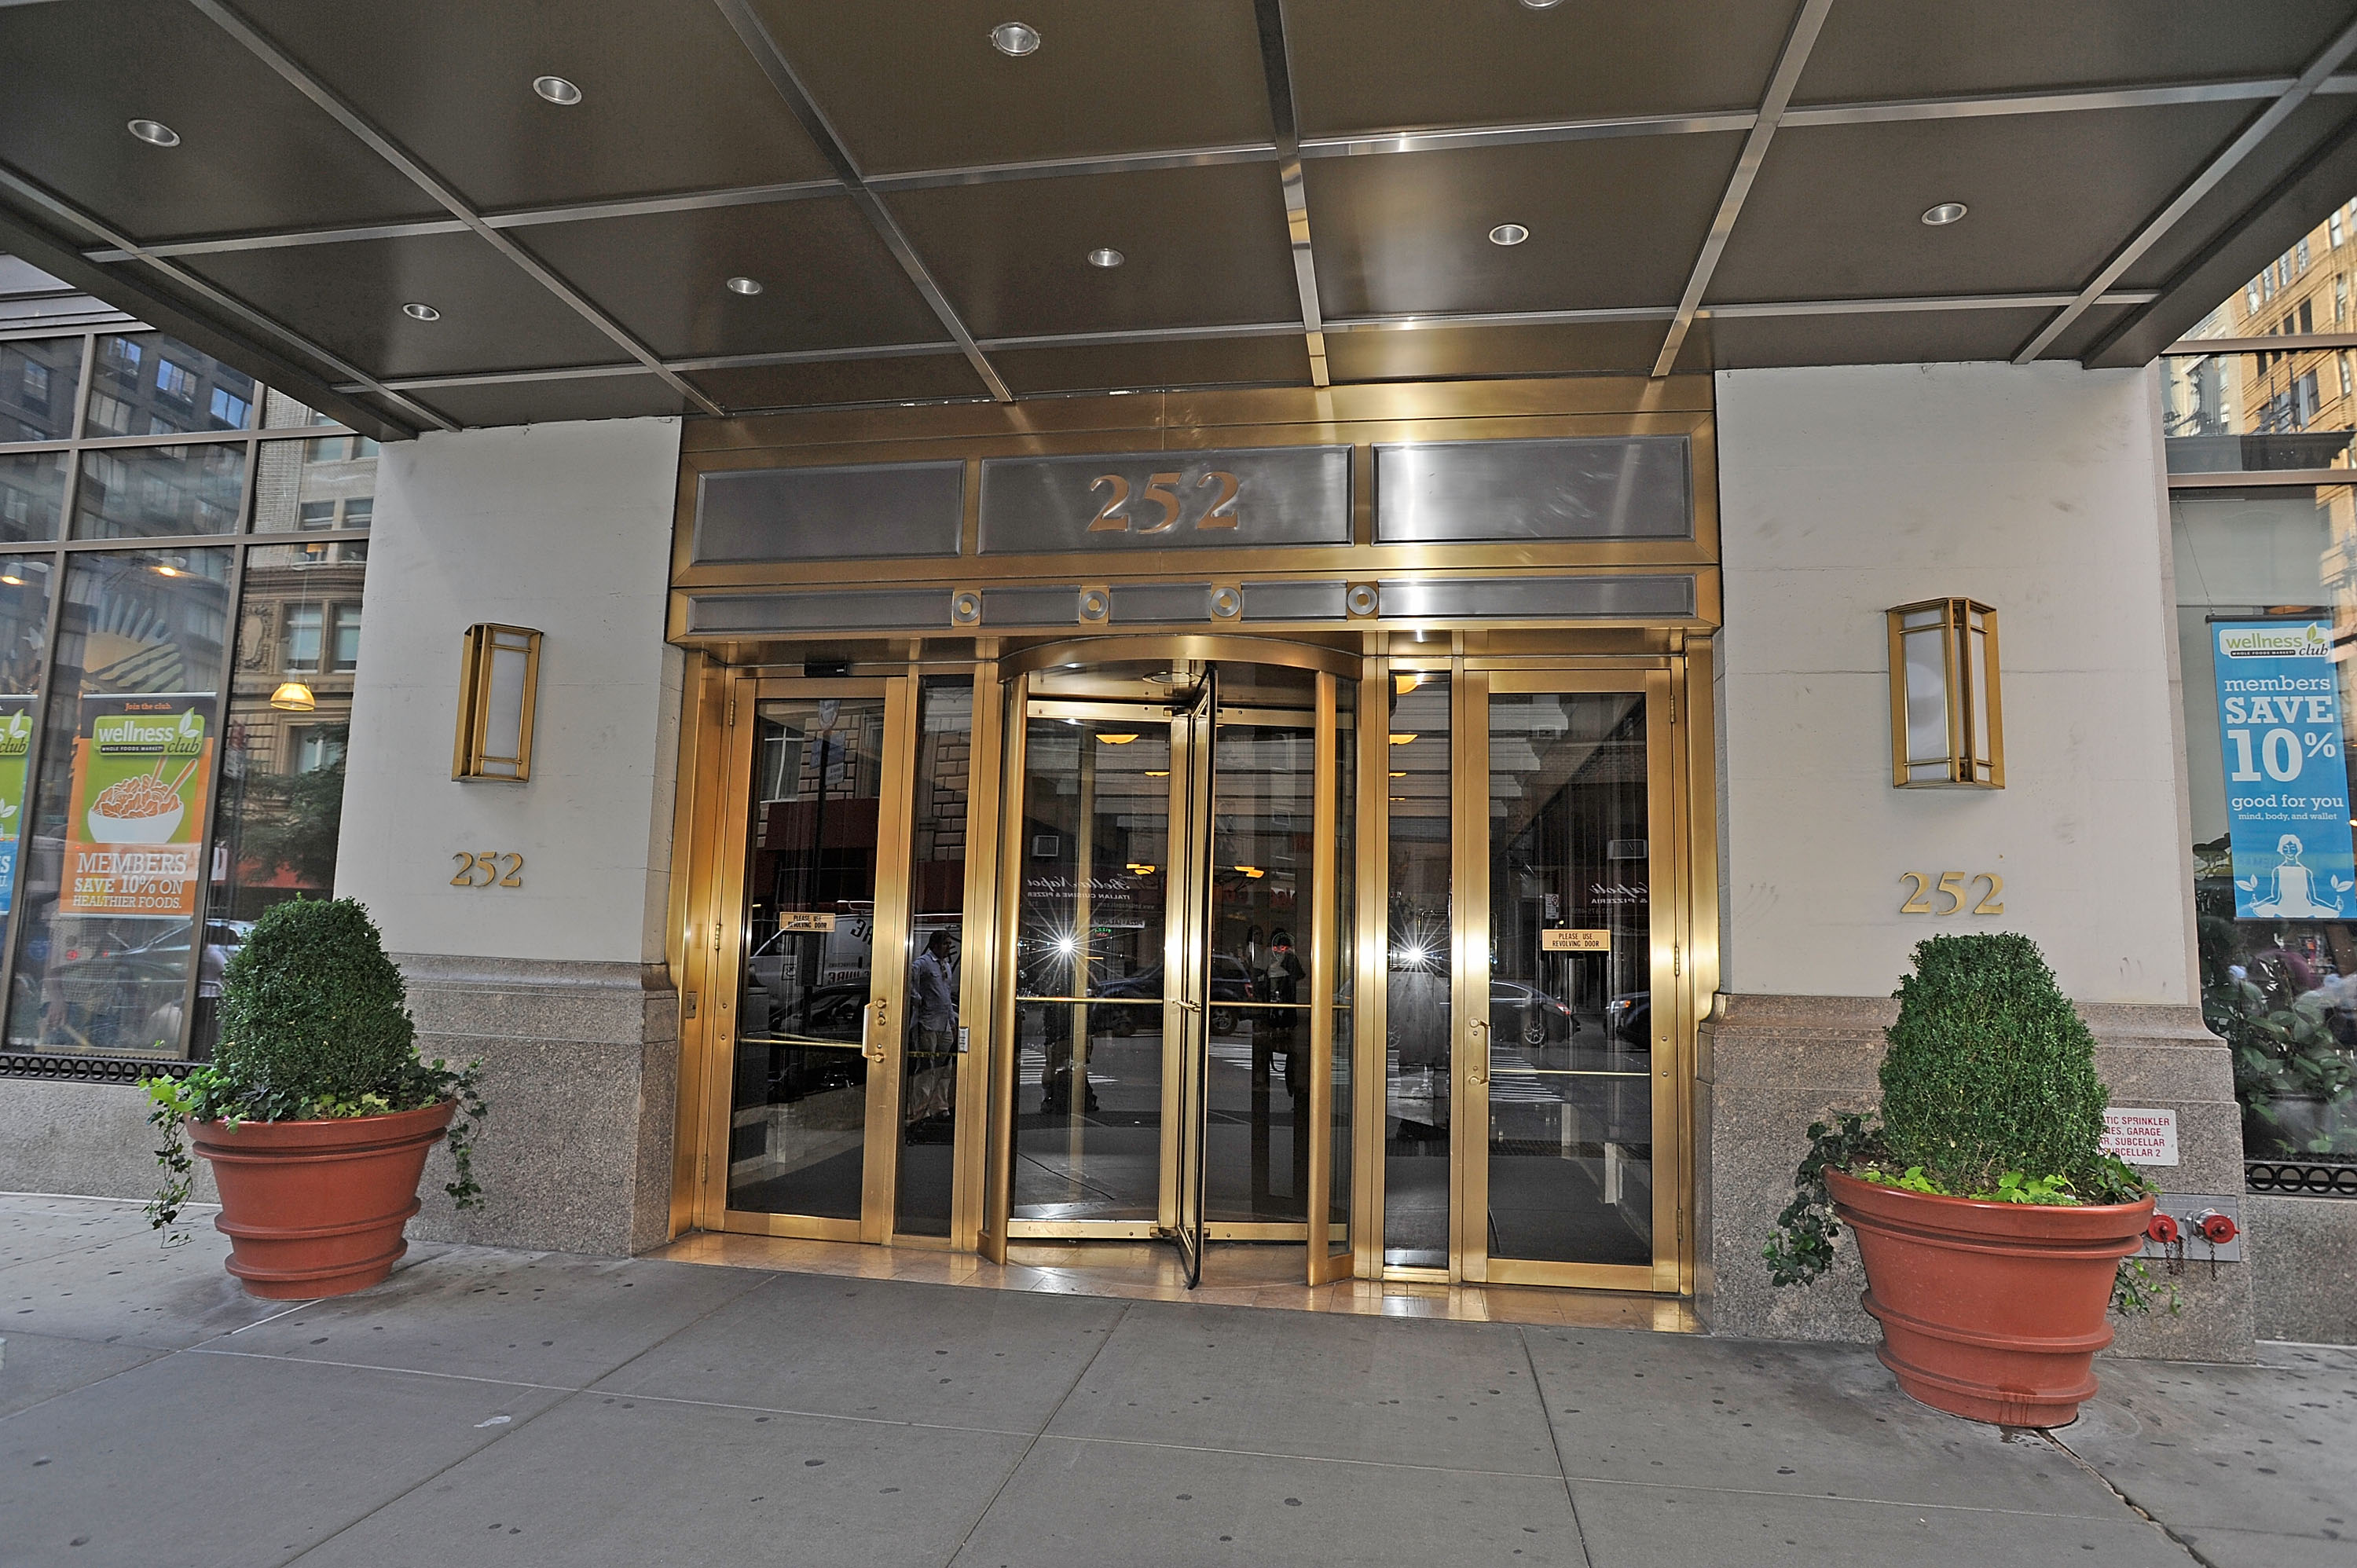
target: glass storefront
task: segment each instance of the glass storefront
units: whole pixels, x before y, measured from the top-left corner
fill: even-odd
[[[116,331],[0,342],[0,976],[5,976],[6,1049],[81,1057],[202,1059],[210,1054],[221,970],[264,908],[287,897],[332,894],[374,484],[376,446],[164,333]]]
[[[2171,515],[2202,1004],[2209,1026],[2230,1044],[2254,1179],[2276,1180],[2260,1168],[2268,1162],[2357,1166],[2357,868],[2353,868],[2346,749],[2357,735],[2351,702],[2357,690],[2357,490],[2344,485],[2177,491]]]

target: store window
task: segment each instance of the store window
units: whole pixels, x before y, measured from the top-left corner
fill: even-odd
[[[2178,492],[2171,506],[2202,1004],[2209,1027],[2231,1046],[2247,1159],[2262,1185],[2301,1185],[2274,1170],[2357,1168],[2357,861],[2353,861],[2347,749],[2357,737],[2357,490],[2346,485]]]
[[[0,1004],[8,1050],[94,1058],[206,1058],[222,969],[261,910],[280,899],[332,893],[377,456],[376,444],[166,334],[139,331],[0,339],[0,443],[21,447],[0,455]]]
[[[332,897],[339,843],[366,556],[364,541],[332,543],[269,545],[248,548],[224,735],[221,801],[210,867],[208,904],[224,949],[231,951],[257,917],[272,905],[298,896]],[[216,983],[200,987],[191,1039],[196,1055],[207,1055],[213,1039]],[[310,707],[289,706],[288,682],[296,683]]]

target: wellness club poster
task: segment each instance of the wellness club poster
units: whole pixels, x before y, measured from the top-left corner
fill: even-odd
[[[212,749],[215,697],[209,693],[85,696],[81,700],[73,756],[66,880],[60,913],[193,917],[195,911]]]

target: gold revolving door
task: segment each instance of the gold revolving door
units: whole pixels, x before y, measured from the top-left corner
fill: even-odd
[[[1026,658],[1009,687],[995,1074],[985,1247],[1002,1253],[1006,1239],[1167,1240],[1178,1247],[1189,1283],[1200,1279],[1203,1247],[1230,1241],[1303,1245],[1303,1278],[1315,1284],[1349,1272],[1351,888],[1338,848],[1350,804],[1357,661],[1314,650],[1196,639],[1153,649],[1105,639],[1111,649],[1069,644]]]

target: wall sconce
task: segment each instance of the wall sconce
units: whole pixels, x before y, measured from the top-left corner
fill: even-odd
[[[543,633],[533,629],[487,623],[468,627],[464,634],[457,736],[453,778],[523,782],[529,779],[538,666]]]
[[[1999,686],[1997,612],[1969,598],[1949,597],[1900,606],[1888,611],[1891,706],[1893,785],[1900,788],[1950,787],[2000,789],[2005,785]]]

